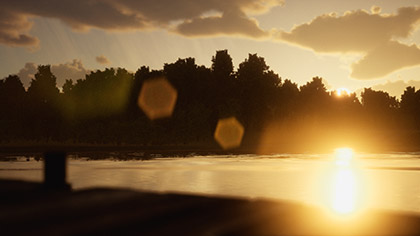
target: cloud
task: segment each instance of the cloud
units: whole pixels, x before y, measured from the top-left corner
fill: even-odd
[[[201,36],[224,35],[236,35],[247,36],[255,38],[267,37],[269,33],[263,30],[258,26],[258,22],[256,20],[248,18],[245,14],[239,11],[234,11],[225,13],[221,16],[217,16],[201,18],[197,18],[190,21],[187,21],[177,26],[176,31],[177,32],[183,35],[190,36]]]
[[[354,78],[363,79],[380,78],[385,76],[393,72],[405,68],[420,65],[420,49],[415,45],[410,46],[396,42],[392,41],[378,47],[373,50],[368,52],[362,59],[352,64],[351,68],[352,68],[351,76]]]
[[[130,13],[119,7],[116,0],[93,0],[89,1],[79,0],[65,0],[59,1],[41,0],[37,1],[27,0],[16,0],[12,1],[0,1],[0,7],[9,12],[15,15],[23,16],[40,17],[52,18],[57,19],[67,24],[73,28],[79,30],[86,30],[90,28],[111,29],[117,30],[138,29],[145,27],[145,23],[141,17],[134,13]]]
[[[401,80],[396,80],[398,81],[388,81],[385,83],[372,86],[373,90],[380,90],[388,92],[391,96],[395,96],[397,98],[401,98],[401,96],[404,92],[405,90],[408,86],[412,86],[416,88],[416,89],[420,89],[420,81],[416,80],[405,81]]]
[[[348,12],[341,16],[333,14],[327,14],[319,16],[310,22],[293,28],[291,32],[280,32],[279,38],[284,41],[306,47],[318,52],[328,53],[335,52],[341,53],[354,52],[366,52],[386,43],[395,38],[399,37],[404,38],[408,37],[414,28],[416,22],[420,20],[420,8],[409,7],[399,9],[397,14],[387,15],[371,14],[363,10]]]
[[[74,59],[74,61],[61,64],[51,65],[51,69],[52,73],[56,76],[57,80],[57,86],[60,87],[63,85],[66,79],[70,79],[75,80],[84,78],[86,74],[90,73],[90,70],[86,69],[81,61],[81,60]],[[25,64],[24,68],[21,69],[17,74],[21,80],[25,87],[29,87],[31,80],[34,79],[34,76],[37,72],[38,65],[30,62]]]
[[[90,73],[90,70],[86,69],[83,64],[81,60],[74,59],[72,62],[63,63],[63,64],[52,65],[51,68],[52,73],[56,76],[57,80],[57,86],[61,87],[64,83],[66,79],[71,79],[75,81],[78,79],[84,79],[86,74]]]
[[[375,6],[375,5],[371,7],[371,13],[374,14],[378,14],[382,11],[381,7],[377,6]]]
[[[92,28],[117,31],[163,29],[186,36],[240,35],[253,38],[269,35],[259,27],[257,21],[251,16],[264,13],[276,6],[282,5],[283,0],[198,0],[194,1],[186,0],[175,1],[171,0],[145,0],[141,1],[133,0],[64,0],[60,1],[40,0],[36,1],[30,0],[14,0],[12,1],[0,1],[0,44],[12,46],[34,46],[38,45],[38,39],[28,33],[32,26],[31,18],[40,17],[56,19],[66,24],[75,30],[84,31]],[[216,17],[208,14],[212,12],[219,12],[223,17]]]
[[[96,62],[98,62],[98,63],[103,65],[110,64],[110,60],[106,57],[103,55],[98,56],[96,58]]]
[[[32,48],[36,48],[40,41],[36,38],[27,34],[27,33],[32,26],[32,22],[29,21],[27,17],[23,15],[19,15],[8,12],[0,8],[0,44],[3,44],[11,46],[16,46]]]
[[[357,53],[363,55],[363,58],[352,65],[352,77],[358,79],[372,79],[382,77],[400,69],[411,66],[419,65],[420,61],[418,60],[419,50],[416,45],[406,45],[398,42],[397,39],[408,38],[416,28],[417,24],[420,20],[420,7],[407,7],[399,8],[396,14],[379,14],[381,9],[377,7],[372,7],[372,13],[362,10],[348,12],[340,16],[336,14],[325,14],[317,17],[310,22],[296,26],[289,32],[280,31],[277,35],[277,39],[292,44],[307,48],[320,53],[337,53],[341,54],[352,53]],[[405,58],[405,53],[408,53],[408,58]]]
[[[34,63],[26,63],[24,66],[17,74],[21,80],[21,81],[25,87],[28,87],[30,84],[30,82],[33,78],[34,80],[34,75],[37,71],[37,65]]]

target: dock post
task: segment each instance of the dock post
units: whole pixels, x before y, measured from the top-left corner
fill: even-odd
[[[45,152],[44,157],[44,185],[45,189],[50,190],[70,190],[70,185],[66,181],[67,162],[66,157],[66,152],[59,152]]]

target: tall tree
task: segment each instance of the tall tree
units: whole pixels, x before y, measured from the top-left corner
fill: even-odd
[[[420,90],[416,91],[415,87],[407,87],[401,97],[400,108],[401,108],[401,112],[404,118],[404,123],[406,123],[411,128],[415,127],[416,129],[420,129]]]
[[[394,127],[395,123],[395,117],[399,104],[396,98],[383,91],[376,91],[370,88],[365,88],[361,95],[363,108],[364,108],[366,116],[368,117],[364,120],[368,122],[369,127],[379,129],[386,130]]]
[[[365,88],[363,92],[361,93],[362,103],[365,109],[370,110],[377,112],[378,112],[379,115],[382,111],[387,111],[394,110],[398,108],[399,104],[396,98],[383,91],[376,91],[370,88]]]
[[[275,100],[275,92],[281,83],[281,81],[277,74],[269,70],[269,67],[266,63],[263,57],[260,57],[256,54],[249,54],[248,58],[243,62],[239,64],[239,67],[236,75],[240,92],[238,98],[237,98],[241,105],[241,116],[238,120],[243,121],[246,130],[244,140],[249,145],[256,145],[255,141],[259,136],[267,121],[269,121],[274,109],[270,106]]]
[[[326,114],[329,110],[329,99],[330,97],[322,80],[322,78],[318,77],[314,77],[311,81],[300,87],[300,91],[299,106],[305,114],[311,116],[315,114],[319,116],[327,115]]]
[[[48,104],[54,103],[59,95],[59,91],[56,85],[56,77],[52,73],[49,65],[38,65],[38,71],[35,75],[35,79],[31,80],[30,86],[28,89],[28,94],[32,101]]]
[[[10,75],[3,80],[0,80],[0,124],[3,123],[2,133],[3,135],[10,136],[7,138],[13,137],[23,131],[21,124],[26,116],[25,102],[26,92],[21,81],[18,76],[14,75]]]
[[[228,50],[221,50],[216,52],[216,55],[212,57],[212,64],[211,68],[215,78],[226,79],[230,78],[230,77],[233,73],[233,65],[231,56],[228,54]]]
[[[22,107],[24,100],[26,92],[20,79],[17,75],[9,75],[9,76],[4,79],[5,80],[0,80],[0,104],[2,104],[3,110],[5,114],[9,113],[17,109],[21,112],[22,112],[23,107]]]
[[[61,106],[59,99],[59,91],[56,85],[56,78],[52,73],[49,65],[40,65],[34,79],[31,80],[30,86],[28,89],[28,100],[29,114],[26,124],[29,125],[28,130],[32,130],[31,134],[36,136],[36,138],[40,138],[43,136],[48,139],[57,137],[59,132],[59,126],[61,122],[61,118],[59,110]]]

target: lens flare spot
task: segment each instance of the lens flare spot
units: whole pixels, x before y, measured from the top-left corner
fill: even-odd
[[[162,78],[151,79],[144,82],[138,98],[138,105],[144,112],[150,120],[153,120],[168,117],[172,115],[176,102],[177,98],[177,91],[166,79],[162,77]]]
[[[230,149],[238,147],[241,145],[242,140],[244,133],[244,128],[238,120],[234,117],[229,117],[231,118],[227,118],[221,119],[219,120],[214,134],[214,138],[223,149]]]

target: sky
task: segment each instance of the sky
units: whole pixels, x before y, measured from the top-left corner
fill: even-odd
[[[322,77],[328,89],[346,88],[352,91],[359,91],[366,86],[384,90],[399,98],[406,86],[420,87],[420,0],[228,0],[70,0],[55,1],[47,0],[0,0],[0,79],[12,74],[18,74],[27,87],[38,65],[50,64],[60,87],[66,79],[76,80],[93,70],[115,67],[122,67],[134,72],[143,65],[149,66],[153,69],[161,69],[165,63],[175,62],[179,58],[194,57],[199,65],[211,66],[211,57],[219,50],[227,49],[232,57],[235,68],[248,57],[248,53],[255,53],[265,58],[267,64],[281,77],[302,85],[316,76]]]

